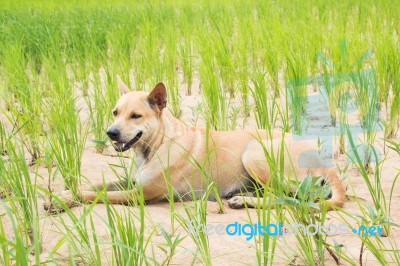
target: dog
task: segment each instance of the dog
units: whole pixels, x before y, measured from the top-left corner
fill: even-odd
[[[266,159],[266,152],[270,154],[276,154],[284,140],[285,148],[285,157],[290,156],[291,160],[285,158],[284,167],[285,176],[295,173],[299,176],[324,176],[331,187],[331,197],[326,201],[329,209],[343,206],[346,198],[344,185],[341,181],[333,168],[320,167],[321,159],[318,155],[304,152],[318,149],[313,141],[294,141],[292,135],[286,134],[282,140],[282,132],[275,130],[269,138],[263,130],[243,131],[209,131],[203,128],[189,127],[173,116],[166,107],[167,103],[167,91],[164,83],[158,83],[150,93],[139,91],[130,91],[127,86],[119,78],[118,83],[119,89],[123,92],[113,111],[114,122],[107,130],[108,137],[114,142],[114,148],[121,153],[133,148],[135,153],[138,169],[133,178],[134,183],[142,188],[143,197],[146,202],[155,202],[166,198],[168,194],[168,185],[166,175],[170,175],[168,181],[178,196],[187,195],[194,192],[200,195],[204,192],[211,179],[218,188],[221,197],[228,198],[228,204],[231,208],[260,207],[255,197],[240,194],[254,182],[264,187],[272,177],[270,167]],[[106,196],[109,202],[113,204],[127,204],[137,192],[137,188],[131,189],[124,189],[127,181],[118,180],[107,183],[94,184],[88,189],[80,189],[78,200],[84,203],[92,202],[96,199],[98,191],[107,186]],[[68,206],[74,205],[74,199],[71,191],[64,191],[59,194],[59,198]],[[300,167],[298,162],[301,154],[301,160],[312,167]],[[47,204],[45,208],[50,209],[52,204]]]

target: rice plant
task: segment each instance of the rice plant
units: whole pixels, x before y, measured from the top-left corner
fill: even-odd
[[[145,218],[144,201],[138,197],[138,214],[133,213],[128,210],[123,214],[120,214],[118,210],[105,200],[107,211],[108,226],[110,230],[110,235],[113,254],[113,258],[117,265],[124,265],[133,264],[137,265],[150,263],[145,252],[151,238],[152,237],[145,238]],[[136,223],[137,219],[135,219],[136,215],[139,215],[140,224],[136,228]]]
[[[5,47],[6,51],[2,55],[2,60],[5,76],[7,80],[8,89],[10,96],[7,102],[9,113],[7,113],[8,120],[18,128],[18,132],[21,137],[26,148],[31,156],[31,162],[34,163],[42,156],[42,149],[41,136],[44,130],[43,127],[41,104],[42,93],[39,87],[38,81],[35,73],[29,70],[32,65],[25,57],[21,45],[16,45],[12,47]]]
[[[7,145],[8,156],[7,159],[0,158],[0,165],[2,174],[0,175],[1,181],[8,191],[4,196],[4,203],[2,199],[1,202],[6,211],[8,218],[13,222],[13,231],[16,243],[4,239],[5,243],[4,249],[9,245],[14,246],[14,253],[12,250],[3,250],[3,255],[15,257],[11,260],[28,261],[28,253],[34,254],[36,263],[40,261],[39,256],[42,250],[39,227],[39,216],[37,198],[38,193],[36,183],[38,178],[37,171],[34,175],[33,181],[31,180],[30,169],[25,159],[23,149],[10,141]],[[4,261],[6,265],[10,261]]]
[[[109,124],[111,120],[111,112],[109,112],[112,108],[109,98],[109,94],[104,87],[99,74],[95,73],[94,76],[93,88],[93,92],[86,97],[86,102],[89,108],[92,132],[94,137],[93,141],[95,145],[95,149],[97,153],[102,153],[107,146],[107,142],[106,129]]]
[[[78,185],[80,184],[81,172],[81,166],[82,154],[85,146],[87,134],[87,125],[81,123],[79,119],[79,110],[76,109],[74,92],[70,85],[66,76],[66,70],[62,65],[58,72],[56,67],[50,63],[46,66],[52,68],[51,72],[48,68],[51,83],[50,87],[53,93],[46,101],[47,120],[50,130],[47,135],[47,139],[52,149],[55,162],[59,171],[65,182],[65,189],[72,191],[74,197],[78,198]]]
[[[194,190],[191,191],[194,205],[194,208],[191,208],[191,206],[184,204],[184,210],[186,216],[182,215],[176,215],[176,219],[189,235],[196,245],[196,250],[193,256],[192,264],[194,263],[199,259],[203,264],[208,265],[212,265],[212,262],[210,252],[210,246],[208,236],[205,231],[204,227],[207,223],[206,212],[207,214],[207,200],[212,190],[216,183],[210,183],[207,187],[205,192],[203,196],[199,199],[197,199],[196,194]]]

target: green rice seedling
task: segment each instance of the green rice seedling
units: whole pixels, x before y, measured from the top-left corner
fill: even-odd
[[[376,48],[376,53],[375,55],[377,59],[375,63],[375,68],[377,80],[379,88],[378,101],[384,104],[387,110],[388,121],[385,125],[385,135],[388,139],[394,137],[399,127],[399,121],[400,99],[399,101],[400,85],[399,77],[400,67],[398,64],[399,58],[399,48],[391,33],[382,34],[375,42]]]
[[[116,263],[116,265],[141,265],[150,263],[146,255],[146,250],[151,240],[151,236],[145,236],[145,213],[143,195],[140,188],[138,194],[132,196],[137,200],[136,204],[138,213],[133,213],[130,209],[126,209],[123,215],[118,210],[106,200],[104,201],[107,209],[107,216],[113,254],[113,259]],[[136,227],[139,220],[138,228]]]
[[[331,123],[334,127],[336,125],[337,109],[339,102],[341,98],[342,91],[342,87],[345,88],[345,87],[342,83],[347,80],[345,75],[344,77],[344,73],[352,70],[349,64],[349,60],[347,58],[347,40],[339,40],[339,49],[332,48],[330,52],[331,52],[332,59],[330,60],[324,55],[320,53],[317,54],[317,59],[322,65],[323,74],[321,78],[324,86],[328,108],[331,114]]]
[[[29,265],[30,261],[29,260],[30,250],[27,246],[26,241],[27,236],[25,231],[20,231],[19,221],[18,217],[15,216],[9,206],[2,201],[0,201],[0,206],[6,211],[6,215],[0,215],[0,242],[1,240],[0,249],[0,263],[5,266],[14,265]],[[11,223],[12,227],[13,238],[9,238],[7,234],[10,233],[5,227],[4,222],[6,216]],[[36,263],[40,263],[37,258]],[[41,245],[36,243],[37,246]],[[35,257],[38,258],[39,254]]]
[[[265,73],[256,72],[252,81],[254,85],[254,89],[252,91],[253,98],[255,103],[255,117],[257,125],[257,128],[265,129],[271,134],[273,129],[276,124],[278,113],[275,108],[277,103],[275,98],[268,100],[268,92],[266,86]]]
[[[19,246],[17,251],[22,252],[21,256],[30,253],[35,254],[37,263],[41,252],[41,241],[39,231],[39,219],[37,201],[37,189],[36,184],[37,176],[37,172],[35,172],[34,181],[32,183],[29,168],[24,156],[24,150],[10,141],[7,144],[7,148],[8,154],[7,159],[0,158],[0,165],[2,169],[0,177],[10,192],[5,194],[5,202],[9,203],[7,207],[7,212],[10,211],[14,214],[8,217],[12,220],[19,220],[18,224],[13,225],[14,234],[19,233],[16,237]]]
[[[71,68],[75,78],[78,81],[82,84],[82,91],[84,95],[86,95],[89,82],[89,74],[94,69],[98,69],[98,66],[95,65],[103,56],[107,54],[107,46],[105,29],[108,28],[107,25],[109,16],[106,10],[102,11],[94,10],[80,10],[78,9],[69,13],[70,20],[66,23],[67,29],[67,33],[69,37],[65,40],[66,50],[66,61],[71,64]]]
[[[196,196],[196,192],[192,189],[190,193],[191,193],[193,204],[192,206],[184,203],[183,204],[186,216],[176,213],[176,219],[192,239],[196,246],[196,250],[193,258],[192,263],[195,263],[198,257],[200,257],[201,261],[204,265],[212,265],[208,235],[206,234],[204,226],[207,224],[207,201],[215,185],[212,181],[207,187],[203,195],[199,200]]]
[[[120,96],[120,93],[118,89],[117,82],[117,78],[114,73],[114,70],[111,65],[109,65],[104,68],[105,76],[105,91],[108,102],[112,105],[113,104],[117,101]]]
[[[108,165],[110,169],[119,180],[124,180],[127,185],[125,189],[129,190],[135,188],[134,174],[137,172],[140,166],[137,163],[134,156],[122,156],[122,154],[119,154],[118,159],[119,163],[113,164],[109,163]]]
[[[72,191],[73,195],[77,197],[78,193],[78,185],[80,184],[82,155],[87,134],[87,128],[80,137],[73,120],[65,115],[61,117],[52,117],[52,124],[55,130],[48,135],[47,137],[52,149],[54,157],[57,167],[65,182],[65,189]],[[75,116],[74,110],[71,115]],[[53,113],[58,111],[52,110]],[[71,126],[68,128],[64,127],[66,126]]]
[[[276,25],[272,24],[270,27],[266,27],[261,29],[263,32],[263,36],[268,36],[264,39],[266,43],[262,45],[265,47],[262,55],[262,59],[268,73],[268,80],[272,89],[274,93],[273,92],[274,97],[279,97],[281,93],[280,94],[279,79],[280,63],[278,47],[279,47],[277,38],[274,33]]]
[[[270,142],[270,146],[266,147],[264,143],[259,139],[261,145],[265,156],[265,159],[268,164],[270,173],[270,177],[265,185],[253,184],[256,191],[254,191],[256,198],[255,206],[261,206],[260,208],[256,208],[257,218],[256,223],[260,223],[265,226],[271,223],[275,220],[280,221],[284,221],[285,217],[282,205],[280,204],[275,204],[278,199],[288,195],[291,185],[284,176],[284,162],[285,158],[283,150],[285,149],[284,142],[280,143],[276,154],[268,152],[274,150],[274,142]],[[275,252],[278,247],[278,238],[269,234],[262,235],[260,234],[254,238],[255,243],[256,261],[258,265],[273,265],[275,257]],[[251,224],[254,224],[251,217],[249,209],[245,205],[247,214]],[[253,178],[257,181],[257,175]]]
[[[192,127],[193,126],[196,127],[204,116],[205,111],[204,111],[206,107],[204,102],[201,102],[195,106],[190,108],[191,110],[192,117],[190,122]]]
[[[244,129],[246,124],[249,117],[244,117],[240,126],[238,122],[240,115],[241,114],[245,113],[248,111],[243,111],[243,107],[232,105],[232,106],[230,109],[228,120],[228,125],[227,129],[230,130],[241,129],[239,128]]]
[[[129,16],[129,18],[124,18],[128,21],[125,23],[119,23],[115,25],[113,30],[109,32],[107,38],[108,42],[108,46],[111,48],[110,53],[108,56],[110,61],[109,65],[113,67],[108,68],[120,74],[123,80],[130,83],[130,75],[129,77],[130,70],[134,64],[132,61],[132,55],[133,49],[132,44],[133,36],[136,30],[134,25],[135,21],[135,16]],[[136,83],[140,85],[142,83],[138,82]],[[109,73],[110,77],[113,73]],[[107,60],[107,57],[102,63]]]
[[[194,51],[192,38],[190,34],[191,29],[186,26],[184,26],[182,30],[183,30],[182,37],[183,38],[182,42],[178,44],[178,51],[180,64],[182,68],[184,81],[187,85],[187,95],[191,95],[192,93],[192,88],[194,73]]]
[[[258,128],[265,129],[269,126],[271,125],[271,121],[269,121],[267,101],[267,91],[265,79],[265,73],[263,73],[257,72],[253,80],[254,87],[254,91],[252,91],[254,100],[255,102],[255,115],[257,126]]]
[[[344,154],[346,150],[345,151],[346,133],[346,125],[348,125],[348,117],[347,112],[349,108],[349,103],[350,93],[349,89],[343,86],[343,84],[337,85],[345,88],[343,89],[339,88],[339,110],[338,108],[339,114],[339,119],[340,123],[339,130],[339,153]]]
[[[52,149],[52,153],[58,169],[65,182],[65,189],[71,191],[76,198],[78,194],[78,186],[80,182],[81,172],[81,164],[83,151],[88,133],[88,126],[81,124],[79,117],[79,112],[75,106],[75,99],[74,92],[71,87],[66,76],[66,71],[64,67],[58,65],[54,66],[49,63],[48,67],[53,67],[54,72],[50,73],[52,84],[52,95],[46,102],[46,108],[48,124],[50,129],[46,137]]]
[[[373,204],[375,210],[379,210],[379,216],[382,222],[389,222],[389,214],[390,206],[388,208],[385,194],[382,187],[381,178],[381,169],[385,160],[384,158],[379,162],[377,152],[373,149],[371,149],[371,152],[375,158],[376,164],[375,162],[374,177],[372,181],[369,176],[364,164],[358,152],[357,147],[354,142],[349,128],[347,128],[347,134],[351,150],[351,155],[350,157],[352,161],[357,167],[361,175],[367,186],[369,192],[372,198]],[[390,226],[386,225],[384,227],[386,236],[389,234]],[[393,181],[396,182],[397,178]]]
[[[217,202],[220,208],[220,213],[225,213],[225,209],[220,195],[221,195],[219,188],[214,182],[214,178],[213,173],[208,174],[203,170],[205,169],[209,169],[216,159],[214,153],[217,149],[214,144],[212,139],[210,137],[210,132],[211,128],[209,123],[207,123],[206,126],[206,153],[207,155],[204,162],[201,162],[201,167],[199,167],[199,162],[193,162],[200,168],[198,169],[202,171],[202,178],[209,187],[210,184],[214,184],[211,188],[213,189],[212,194]],[[204,193],[207,194],[207,191]]]
[[[324,95],[327,95],[325,100],[327,104],[331,117],[331,125],[336,127],[337,110],[338,94],[335,89],[338,81],[334,77],[335,71],[333,63],[329,60],[322,54],[318,54],[317,59],[321,62],[323,71],[323,75],[321,75],[322,84],[323,84]]]
[[[99,97],[97,100],[100,101],[100,98],[105,98],[105,103],[97,103],[101,106],[105,104],[103,108],[106,108],[105,116],[106,124],[103,125],[104,128],[102,129],[98,125],[99,135],[101,130],[103,130],[103,134],[106,129],[109,125],[109,121],[111,121],[112,110],[115,104],[120,96],[120,92],[118,88],[117,81],[118,77],[113,73],[114,69],[109,65],[104,68],[104,79],[102,84],[103,88],[102,97]],[[107,141],[106,137],[101,143],[101,145],[106,145]],[[100,121],[103,118],[99,118]],[[108,114],[107,112],[108,109]]]
[[[399,68],[395,62],[396,56],[396,45],[391,34],[380,34],[379,38],[374,41],[375,47],[374,47],[376,59],[374,68],[377,73],[378,84],[380,89],[379,92],[379,102],[383,102],[386,106],[390,105],[388,101],[390,93],[390,89],[393,83],[396,78],[396,70]]]
[[[180,105],[180,98],[178,84],[176,69],[177,69],[178,58],[176,48],[176,43],[177,41],[174,35],[171,32],[166,38],[166,44],[163,61],[164,61],[163,67],[166,68],[165,73],[166,71],[166,76],[168,84],[168,101],[171,111],[174,116],[179,118],[183,114]]]
[[[237,46],[234,50],[234,57],[237,75],[238,76],[237,81],[239,89],[238,89],[245,117],[250,117],[250,109],[251,109],[249,101],[250,92],[249,89],[249,73],[250,71],[248,65],[248,57],[246,48],[247,46],[246,39],[239,38]],[[244,42],[239,42],[242,41]]]
[[[0,261],[2,264],[3,265],[7,265],[7,266],[11,265],[11,261],[9,251],[11,245],[12,247],[13,243],[11,241],[7,241],[7,238],[3,222],[3,216],[0,216],[0,237],[1,243],[2,243],[0,247],[1,248],[0,255],[1,253]],[[12,220],[12,224],[15,225],[15,221]],[[0,202],[1,205],[5,204],[2,202]],[[24,258],[25,258],[25,256],[21,257]]]
[[[139,34],[147,37],[138,39],[138,42],[133,56],[135,79],[135,83],[139,86],[148,85],[146,86],[151,86],[156,83],[163,79],[165,70],[160,62],[162,62],[160,53],[163,49],[163,42],[161,39],[162,35],[157,32],[160,28],[153,25],[152,21],[145,21],[140,29]]]
[[[148,74],[146,73],[146,69],[142,66],[146,64],[145,60],[143,56],[140,52],[140,49],[146,45],[140,43],[136,46],[140,46],[132,53],[133,68],[135,85],[137,90],[144,90],[144,89],[146,85]]]
[[[58,226],[57,229],[64,235],[52,248],[49,253],[49,257],[55,261],[59,260],[55,257],[58,251],[63,245],[67,244],[69,249],[69,258],[70,262],[75,263],[76,260],[80,260],[87,265],[102,265],[102,259],[99,247],[99,241],[96,233],[96,229],[93,222],[93,209],[105,192],[105,190],[99,192],[99,193],[95,200],[89,205],[84,205],[82,212],[78,215],[73,212],[57,195],[54,195],[45,189],[41,189],[43,193],[50,197],[51,196],[55,203],[61,207],[65,212],[65,217],[61,216],[55,217],[59,223],[54,224]]]
[[[218,69],[219,75],[221,82],[224,86],[225,91],[227,92],[232,99],[235,95],[235,86],[234,69],[232,60],[230,55],[231,53],[231,49],[229,39],[229,37],[224,35],[225,33],[222,32],[219,25],[214,20],[210,20],[211,24],[216,30],[215,34],[207,37],[211,38],[212,46],[215,50],[215,59],[216,69]],[[227,30],[229,27],[229,25],[224,25]]]
[[[400,81],[399,74],[396,74],[396,77],[393,83],[392,88],[392,99],[391,103],[390,110],[389,120],[385,128],[385,136],[388,138],[393,138],[396,134],[400,126],[400,114],[399,116],[400,110]],[[399,67],[397,72],[400,73],[400,67]]]
[[[40,139],[43,132],[43,123],[41,119],[41,101],[42,95],[36,78],[34,82],[30,76],[36,77],[34,72],[29,73],[29,65],[23,54],[22,47],[16,45],[12,47],[5,47],[7,52],[4,52],[2,56],[2,61],[8,89],[11,95],[10,99],[7,103],[10,112],[5,113],[8,119],[18,130],[20,136],[27,150],[31,156],[31,163],[35,163],[41,155],[42,151]]]
[[[349,225],[350,228],[354,228],[354,221],[358,224],[358,230],[354,234],[359,237],[361,246],[360,249],[359,256],[352,259],[356,261],[351,264],[360,265],[364,265],[366,257],[364,254],[367,249],[381,265],[387,265],[399,261],[399,257],[395,250],[397,249],[397,243],[393,236],[387,236],[379,227],[387,225],[394,226],[400,226],[392,222],[384,221],[379,213],[381,211],[376,211],[371,207],[361,207],[361,203],[358,201],[361,211],[362,211],[360,215],[355,215],[344,210],[339,213],[344,222]],[[388,243],[383,243],[382,238],[383,236],[385,240],[388,240]],[[373,226],[376,229],[372,231],[367,230]]]
[[[324,236],[313,231],[311,235],[306,234],[304,230],[310,226],[320,224],[322,227],[326,221],[326,208],[325,210],[322,203],[319,207],[315,202],[318,201],[323,202],[330,192],[328,188],[319,185],[318,178],[313,178],[308,175],[299,185],[294,194],[294,198],[287,197],[279,199],[274,204],[284,204],[294,222],[305,226],[296,234],[296,238],[301,248],[299,251],[303,260],[308,264],[314,265],[315,261],[314,252],[316,251],[318,255],[318,263],[324,263],[325,259],[324,250],[327,250],[336,263],[339,263],[340,256],[336,253],[339,252],[327,242],[326,235]],[[312,210],[319,210],[316,212]]]
[[[168,194],[168,199],[170,206],[170,211],[171,227],[171,231],[172,229],[171,235],[174,235],[175,231],[175,213],[176,209],[175,204],[176,194],[177,194],[171,182],[170,168],[168,167],[164,172],[163,170],[163,175],[166,183]],[[170,155],[168,152],[168,156],[167,165],[170,165],[169,156]]]
[[[289,132],[291,131],[293,126],[292,127],[291,121],[289,108],[290,110],[290,108],[288,104],[281,105],[275,98],[274,103],[274,108],[276,108],[271,110],[276,111],[277,118],[280,119],[281,123],[277,125],[280,127],[283,132]],[[286,101],[287,103],[288,98],[285,93]]]
[[[199,67],[200,80],[202,84],[201,91],[205,100],[205,103],[207,107],[205,111],[205,118],[215,130],[226,130],[228,126],[227,120],[229,105],[229,100],[226,99],[226,95],[224,90],[220,86],[216,72],[215,66],[212,58],[210,58],[208,54],[203,54],[203,61]]]
[[[101,81],[99,73],[94,73],[94,79],[93,84],[94,86],[93,93],[85,97],[86,102],[89,108],[89,117],[91,122],[91,126],[94,139],[95,149],[97,153],[102,153],[106,147],[106,144],[108,139],[106,135],[106,128],[109,124],[112,118],[110,110],[112,109],[106,90],[103,85]]]
[[[287,88],[287,94],[286,92],[288,102],[290,103],[289,108],[290,110],[291,108],[290,116],[291,126],[294,134],[301,135],[304,129],[304,124],[302,123],[305,112],[305,103],[304,99],[306,99],[306,88],[303,84],[303,86],[299,85],[294,85],[290,84]]]
[[[81,90],[83,95],[86,96],[88,95],[89,83],[90,67],[89,62],[86,61],[85,57],[82,57],[77,59],[77,61],[71,62],[71,67],[73,74],[74,80],[80,82],[80,88]]]
[[[259,206],[264,206],[256,209],[258,222],[261,222],[264,226],[272,223],[274,219],[281,222],[284,218],[284,214],[280,205],[275,205],[276,198],[284,195],[286,190],[285,186],[285,182],[278,182],[284,180],[283,172],[284,158],[281,153],[283,146],[280,146],[280,149],[277,154],[270,153],[267,148],[273,150],[273,144],[269,147],[265,147],[265,145],[260,142],[263,148],[265,158],[270,168],[270,177],[268,181],[264,186],[262,191],[256,189],[256,194]],[[278,246],[277,237],[271,236],[269,234],[255,238],[257,264],[262,265],[273,265],[275,257],[275,252]],[[249,218],[250,218],[248,209],[246,208]],[[275,208],[275,212],[271,211]]]
[[[273,265],[275,256],[275,252],[278,246],[277,237],[269,236],[271,235],[267,234],[263,237],[259,236],[254,239],[255,243],[256,259],[258,265]],[[277,214],[274,214],[272,206],[274,205],[274,199],[269,191],[264,190],[263,195],[260,195],[257,190],[257,197],[264,208],[260,209],[256,209],[258,222],[261,222],[261,224],[266,225],[272,223],[274,219],[278,220],[280,219],[276,217],[282,217],[281,211],[278,206]],[[263,188],[268,190],[268,187]],[[246,210],[249,214],[247,207]]]
[[[2,199],[6,197],[6,195],[10,193],[10,188],[9,188],[5,178],[5,174],[3,173],[0,173],[0,199]],[[5,166],[5,161],[3,158],[4,154],[0,155],[0,170],[3,172],[4,172]]]
[[[304,64],[305,61],[304,56],[301,52],[291,52],[287,57],[287,63],[286,92],[287,102],[290,107],[291,111],[291,118],[293,129],[294,134],[301,134],[304,126],[301,122],[304,115],[307,101],[307,70]]]
[[[158,248],[162,250],[165,254],[166,256],[165,260],[161,263],[159,264],[164,265],[170,265],[172,257],[175,255],[176,249],[181,242],[186,238],[184,237],[180,237],[180,235],[177,236],[173,239],[165,230],[162,226],[159,226],[159,229],[161,232],[166,241],[167,241],[166,244],[158,246]]]
[[[0,121],[0,156],[3,156],[7,154],[7,144],[9,140],[9,137],[5,127],[2,121]]]
[[[377,102],[378,98],[378,90],[376,82],[376,78],[374,74],[370,72],[352,72],[351,76],[354,81],[355,86],[354,95],[355,93],[356,104],[360,113],[360,122],[364,132],[365,145],[364,154],[364,167],[368,170],[372,159],[373,153],[372,149],[376,134],[377,129],[380,125],[379,111]]]
[[[365,265],[366,263],[366,256],[364,255],[366,250],[370,251],[374,257],[380,265],[389,265],[399,261],[396,252],[397,251],[393,249],[391,250],[387,250],[387,249],[386,245],[378,238],[380,237],[369,237],[363,233],[362,233],[360,237],[361,242],[360,253],[358,260],[359,265]],[[390,251],[388,252],[382,252],[382,250],[384,250]]]
[[[395,140],[386,140],[387,144],[388,143],[387,147],[394,151],[400,156],[400,142],[399,142]]]

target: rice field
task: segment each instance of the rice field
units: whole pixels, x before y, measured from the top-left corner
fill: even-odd
[[[400,2],[387,0],[323,1],[248,1],[186,1],[178,0],[156,1],[20,1],[2,0],[0,9],[0,265],[318,265],[400,265],[400,207],[397,203],[400,199],[400,134]],[[136,167],[132,152],[121,154],[114,151],[105,131],[112,121],[112,108],[119,97],[118,76],[134,90],[150,91],[157,82],[164,81],[168,90],[168,109],[188,126],[205,127],[210,130],[233,130],[257,128],[270,132],[277,129],[298,135],[300,139],[315,139],[325,152],[327,162],[334,165],[347,187],[348,200],[344,208],[330,212],[319,210],[315,203],[324,193],[311,177],[297,184],[294,195],[285,193],[280,182],[274,182],[256,193],[264,208],[232,210],[218,194],[218,188],[211,179],[203,197],[188,201],[174,199],[174,188],[170,187],[166,202],[147,204],[140,192],[132,206],[96,204],[103,196],[103,190],[94,203],[66,209],[64,213],[50,214],[43,209],[42,203],[57,199],[57,192],[68,189],[77,194],[79,186],[95,181],[132,177]],[[349,235],[299,234],[288,236],[256,235],[249,240],[244,236],[210,234],[204,225],[230,224],[236,222],[243,223],[316,225],[343,224],[350,228],[381,227],[383,234],[377,236],[368,231]],[[266,156],[275,180],[283,180],[282,160],[291,160],[276,153]],[[172,176],[165,173],[167,183]],[[216,200],[208,200],[211,194]]]

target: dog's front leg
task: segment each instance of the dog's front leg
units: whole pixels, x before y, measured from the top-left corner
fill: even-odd
[[[128,186],[128,181],[125,179],[117,179],[119,180],[114,180],[106,182],[101,182],[93,183],[88,186],[84,187],[80,190],[80,197],[79,199],[81,202],[86,204],[94,201],[98,195],[98,193],[106,188],[106,191],[104,197],[107,198],[110,203],[115,204],[127,204],[132,198],[136,191],[136,189],[127,190]],[[99,198],[99,202],[103,202],[103,198]]]
[[[72,207],[76,205],[80,202],[85,203],[89,203],[94,201],[98,195],[99,192],[106,188],[106,193],[105,197],[108,198],[109,202],[113,204],[127,204],[136,192],[136,189],[125,190],[128,186],[128,181],[124,180],[114,180],[107,182],[101,182],[93,183],[89,185],[83,186],[79,189],[78,195],[75,198],[70,190],[62,191],[57,194],[57,199],[53,199],[49,202],[44,203],[44,209],[52,213],[58,212],[63,210],[63,206],[59,203],[62,202],[68,207]],[[99,199],[100,202],[103,202],[102,199]]]
[[[110,191],[106,191],[104,195],[104,197],[99,197],[99,202],[104,202],[104,198],[107,201],[112,204],[126,204],[131,203],[137,193],[137,189],[132,189],[130,190]],[[80,197],[80,201],[85,204],[93,202],[98,196],[100,192],[90,191],[82,191]]]
[[[118,180],[113,180],[106,182],[100,182],[92,183],[80,189],[82,191],[98,191],[104,189],[105,187],[107,191],[118,191],[127,189],[128,185],[128,181],[125,179],[116,179]]]

